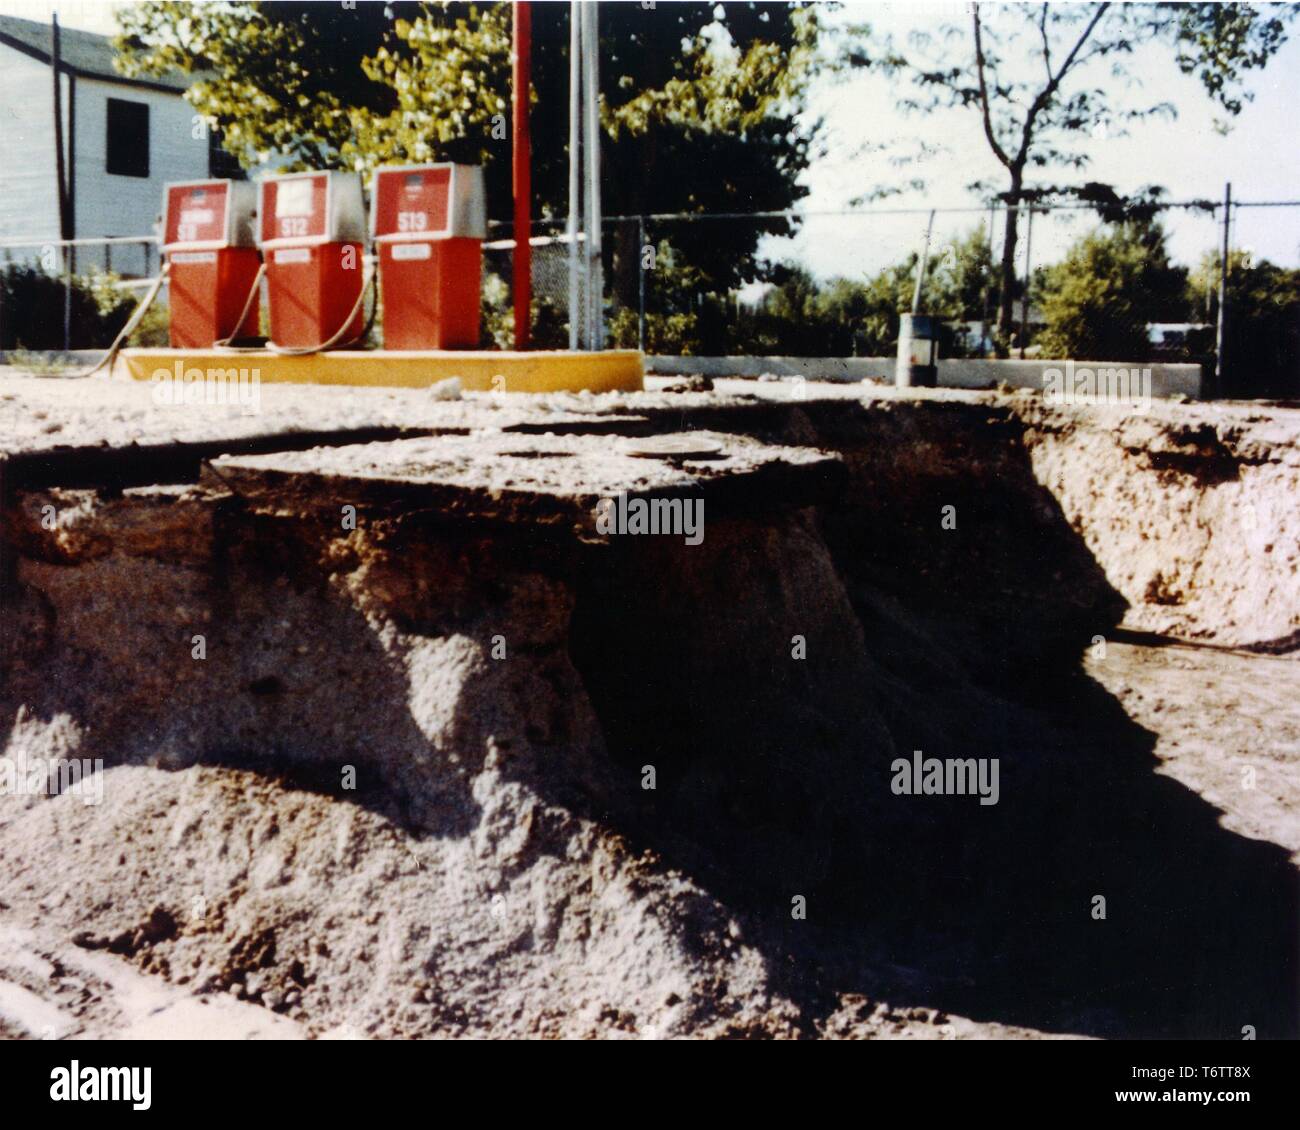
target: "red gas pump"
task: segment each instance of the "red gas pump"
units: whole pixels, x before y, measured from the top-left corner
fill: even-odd
[[[377,249],[384,311],[384,347],[396,350],[477,348],[479,342],[482,241],[487,231],[483,173],[480,167],[451,164],[431,164],[377,169],[372,192],[371,233]]]
[[[230,337],[256,335],[259,323],[259,303],[255,294],[249,302],[250,294],[257,282],[260,260],[255,245],[253,219],[257,193],[250,183],[227,180],[170,183],[165,186],[163,205],[163,250],[169,265],[170,343],[173,348],[206,349]],[[248,312],[242,325],[235,325],[247,304]]]
[[[266,257],[271,337],[277,346],[308,348],[347,343],[362,333],[363,315],[365,212],[359,175],[339,172],[310,172],[269,177],[260,182],[260,242]]]

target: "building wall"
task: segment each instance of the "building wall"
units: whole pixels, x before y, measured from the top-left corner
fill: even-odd
[[[69,86],[75,91],[75,234],[79,237],[152,235],[160,208],[163,186],[168,181],[201,179],[208,176],[208,141],[193,136],[193,110],[179,94],[81,77],[71,82],[64,76],[65,132],[70,109]],[[56,239],[59,233],[51,82],[49,66],[0,44],[0,238]],[[107,100],[111,97],[150,105],[150,176],[145,178],[107,174]],[[125,274],[139,275],[156,271],[158,262],[156,250],[147,259],[139,246],[113,248],[112,267]],[[75,265],[79,271],[108,263],[104,250],[78,249]],[[39,248],[7,251],[9,260],[33,261],[40,255]]]
[[[0,44],[0,238],[58,238],[59,228],[56,185],[52,86],[49,67],[9,47]],[[35,259],[39,249],[9,252],[12,259]]]
[[[78,77],[76,84],[76,224],[78,237],[152,235],[159,216],[164,184],[170,181],[205,179],[208,175],[208,138],[193,136],[194,110],[177,94]],[[150,173],[148,179],[107,173],[107,102],[110,97],[149,105]],[[124,273],[144,273],[141,249],[120,247],[113,250],[113,266]],[[156,252],[150,261],[150,273],[158,266]]]

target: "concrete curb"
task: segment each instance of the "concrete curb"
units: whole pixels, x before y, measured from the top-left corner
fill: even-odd
[[[706,375],[712,377],[800,376],[823,381],[855,382],[865,379],[894,383],[894,357],[855,358],[837,357],[728,357],[646,356],[647,375]],[[1006,384],[1013,388],[1043,389],[1046,370],[1064,368],[1066,361],[1049,359],[1029,360],[941,359],[938,363],[938,386],[976,389]],[[1086,368],[1134,368],[1151,370],[1152,396],[1165,397],[1182,394],[1195,399],[1201,395],[1202,375],[1199,364],[1075,361],[1076,370]]]

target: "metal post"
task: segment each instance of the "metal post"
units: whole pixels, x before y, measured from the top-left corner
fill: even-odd
[[[1225,359],[1226,345],[1226,328],[1228,297],[1227,289],[1229,270],[1231,203],[1231,183],[1226,183],[1225,188],[1223,233],[1219,287],[1219,304],[1216,331],[1216,353],[1213,396],[1220,397],[1224,395],[1226,375]]]
[[[53,79],[53,103],[56,189],[61,241],[71,239],[68,210],[68,196],[65,169],[61,79],[61,60],[60,31],[57,14],[52,16],[51,37],[51,67]],[[71,309],[71,277],[69,248],[65,243],[62,247],[64,275],[63,346],[65,352],[70,351]]]
[[[529,344],[531,316],[531,201],[529,110],[531,36],[531,9],[527,0],[515,0],[513,7],[513,62],[512,77],[513,107],[512,168],[514,204],[514,247],[513,254],[514,342],[516,351],[527,349]]]
[[[637,253],[639,269],[639,306],[638,329],[638,348],[643,354],[645,350],[646,308],[646,270],[644,258],[646,244],[645,239],[645,223],[644,216],[638,216],[638,246]]]
[[[928,255],[935,213],[932,209],[929,214],[923,248],[918,267],[911,308],[911,312],[914,316],[920,312],[920,302],[924,280],[927,268]]]
[[[76,124],[77,89],[75,73],[70,71],[67,75],[67,123],[65,171],[64,175],[66,195],[66,223],[67,231],[64,238],[75,239],[77,234],[76,213]],[[77,257],[74,251],[74,269],[77,264]]]
[[[996,212],[996,204],[991,200],[989,209],[988,230],[989,258],[989,269],[986,274],[983,300],[981,310],[982,327],[980,357],[987,357],[989,350],[989,328],[992,318],[993,247]]]
[[[51,39],[51,65],[53,80],[53,99],[56,193],[61,239],[70,239],[64,145],[64,126],[62,108],[60,31],[57,14],[52,16]]]
[[[1030,303],[1030,296],[1032,277],[1032,226],[1034,214],[1034,210],[1031,204],[1028,213],[1026,240],[1026,264],[1025,287],[1022,299],[1022,311],[1019,350],[1021,360],[1025,359],[1025,354]]]
[[[583,38],[584,88],[583,92],[585,115],[587,251],[587,291],[589,318],[588,348],[595,350],[603,349],[602,221],[600,185],[599,57],[598,4],[593,1],[580,5],[584,20]]]
[[[571,0],[569,18],[570,28],[569,75],[569,208],[566,230],[568,239],[569,301],[569,348],[576,351],[580,346],[578,230],[578,216],[580,208],[580,171],[581,167],[580,134],[581,21],[578,0]]]
[[[65,245],[62,249],[62,253],[64,272],[63,344],[64,353],[71,351],[71,297],[72,281],[70,248]]]

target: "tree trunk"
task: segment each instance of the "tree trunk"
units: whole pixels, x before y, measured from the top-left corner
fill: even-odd
[[[1015,329],[1014,314],[1014,302],[1016,291],[1016,258],[1018,242],[1018,206],[1021,202],[1022,178],[1020,171],[1013,170],[1010,187],[1006,197],[1008,206],[1006,215],[1004,242],[999,273],[999,307],[997,325],[998,335],[1007,342]]]

